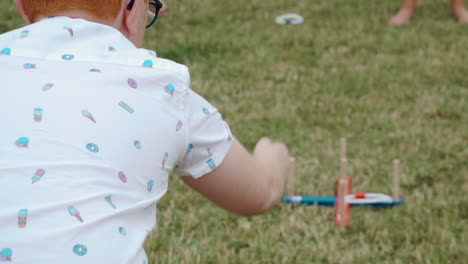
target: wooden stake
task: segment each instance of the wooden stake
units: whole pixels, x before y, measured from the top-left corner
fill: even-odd
[[[397,159],[396,158],[393,162],[393,187],[392,191],[393,195],[393,200],[396,201],[400,200],[400,161]]]
[[[346,177],[348,176],[347,152],[347,143],[345,138],[341,138],[340,141],[340,159],[341,177]]]
[[[340,161],[341,174],[340,172],[341,177],[347,177],[348,175],[348,165],[347,160],[346,158],[342,158]]]
[[[294,195],[295,195],[295,158],[291,157],[290,160],[291,164],[290,165],[289,173],[287,182],[288,188],[287,186],[288,191],[288,195],[291,200]]]
[[[345,138],[341,138],[340,141],[340,159],[347,159],[347,143]]]

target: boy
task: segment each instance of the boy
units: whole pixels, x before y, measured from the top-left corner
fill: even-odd
[[[259,140],[252,155],[232,136],[229,127],[215,108],[190,89],[187,67],[157,57],[154,52],[139,48],[143,42],[145,27],[153,25],[161,5],[158,1],[131,0],[14,0],[28,26],[0,35],[0,68],[2,108],[5,112],[0,117],[0,185],[4,187],[0,193],[0,261],[9,261],[16,264],[45,263],[124,263],[133,264],[148,263],[142,244],[155,224],[156,204],[167,191],[169,173],[174,170],[180,175],[185,183],[224,209],[242,215],[253,215],[267,211],[279,200],[286,180],[290,159],[286,145],[264,138]]]

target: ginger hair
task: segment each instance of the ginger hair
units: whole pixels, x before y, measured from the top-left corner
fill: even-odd
[[[25,12],[31,21],[35,21],[42,16],[53,16],[66,11],[74,11],[78,10],[86,12],[97,18],[108,20],[115,19],[118,15],[122,5],[122,0],[67,0],[69,1],[61,0],[23,0]]]

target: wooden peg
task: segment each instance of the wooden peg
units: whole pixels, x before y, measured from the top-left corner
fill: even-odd
[[[295,194],[295,158],[291,157],[290,160],[291,164],[290,165],[289,173],[287,182],[288,188],[287,186],[288,194],[289,198],[292,199],[292,198]]]
[[[396,160],[393,160],[393,187],[392,191],[393,195],[393,200],[396,201],[400,200],[400,162],[398,159],[394,159]]]
[[[343,177],[347,177],[348,175],[348,163],[346,158],[342,158],[340,161],[340,165],[341,171],[340,176]]]
[[[347,143],[345,138],[341,138],[340,141],[340,159],[347,159]]]

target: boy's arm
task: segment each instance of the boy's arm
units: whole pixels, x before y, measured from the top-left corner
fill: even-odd
[[[287,148],[283,143],[273,142],[266,138],[262,138],[257,144],[252,155],[235,139],[231,148],[224,160],[216,169],[200,178],[196,179],[190,176],[181,178],[185,183],[221,207],[227,210],[240,215],[252,215],[259,214],[268,210],[280,199],[288,174],[291,163]]]

